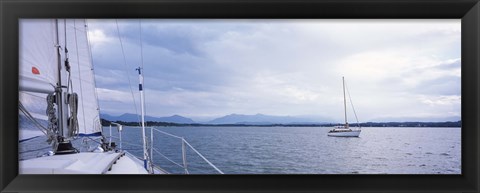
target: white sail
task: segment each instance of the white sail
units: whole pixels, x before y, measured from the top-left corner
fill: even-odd
[[[54,88],[58,78],[57,63],[56,37],[55,20],[20,20],[19,30],[20,34],[19,39],[20,46],[19,59],[19,86],[21,91],[30,91],[35,92],[50,93],[54,92]]]
[[[56,40],[55,20],[20,20],[19,25],[19,97],[19,101],[32,116],[36,119],[47,120],[46,115],[46,110],[47,106],[46,99],[47,93],[53,93],[58,77],[58,70]],[[25,114],[19,111],[20,120],[19,129],[19,141],[38,136],[43,135],[36,125],[27,119]],[[46,127],[45,121],[41,124]]]
[[[20,92],[25,92],[34,93],[38,96],[43,94],[43,97],[32,98],[25,95],[21,95],[19,100],[29,112],[32,111],[38,112],[38,105],[30,105],[40,103],[46,105],[46,93],[54,93],[54,88],[58,81],[58,71],[57,35],[60,48],[61,76],[61,82],[63,86],[67,86],[68,82],[68,74],[65,67],[64,62],[67,57],[64,50],[68,50],[68,58],[70,66],[71,91],[78,94],[78,105],[77,116],[80,135],[99,135],[101,131],[98,103],[95,90],[95,86],[93,70],[87,35],[85,19],[69,19],[65,20],[61,19],[22,19],[20,22],[20,65],[19,88]],[[46,107],[42,113],[45,114]],[[65,87],[63,91],[68,91]]]
[[[101,131],[101,127],[98,102],[96,94],[95,85],[94,74],[87,33],[86,21],[83,19],[73,19],[61,20],[60,18],[59,23],[60,42],[68,51],[68,58],[70,66],[71,77],[73,92],[78,94],[78,112],[79,135],[99,135]],[[65,59],[66,55],[62,52],[62,64]],[[63,84],[67,84],[66,78]],[[67,41],[65,45],[65,37]]]

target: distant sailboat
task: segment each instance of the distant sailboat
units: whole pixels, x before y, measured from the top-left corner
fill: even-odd
[[[361,127],[359,126],[355,129],[351,129],[348,123],[347,118],[346,104],[345,87],[345,82],[344,77],[342,77],[343,85],[344,103],[345,123],[344,125],[338,126],[328,132],[328,136],[341,137],[359,137],[361,131]],[[354,111],[356,117],[356,115],[355,110],[352,108]],[[358,124],[358,120],[357,118],[357,122]]]

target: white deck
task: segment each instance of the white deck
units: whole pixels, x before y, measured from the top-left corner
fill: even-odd
[[[126,154],[119,158],[116,163],[112,165],[111,170],[106,172],[105,174],[148,174],[148,173],[143,167],[143,163],[134,157],[129,154]]]
[[[89,152],[82,152],[82,153],[41,157],[27,160],[23,160],[19,162],[19,173],[22,174],[149,174],[143,167],[142,162],[130,155],[122,152],[118,153],[110,152],[97,153]]]

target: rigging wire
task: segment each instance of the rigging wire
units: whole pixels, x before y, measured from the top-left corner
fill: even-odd
[[[48,130],[48,129],[39,123],[26,109],[23,105],[21,101],[19,101],[19,108],[22,113],[34,124],[37,128],[38,129],[47,136]]]
[[[183,169],[185,169],[184,166],[183,166],[176,162],[172,160],[160,152],[156,149],[154,148],[153,150],[158,154],[164,158],[168,161],[178,166]]]
[[[186,140],[182,137],[171,134],[155,128],[153,127],[151,127],[153,130],[165,135],[179,139],[181,139],[183,143],[189,147],[195,153],[201,158],[214,169],[221,174],[225,174],[219,169],[205,157],[198,151]],[[154,147],[154,151],[156,151],[157,153],[161,153],[159,152]],[[184,166],[180,166],[180,167],[185,168]],[[185,159],[184,157],[183,159]]]
[[[354,112],[355,117],[357,122],[357,125],[360,126],[359,123],[358,118],[354,107],[349,91],[348,86],[345,82],[345,85],[347,89],[346,89],[348,94],[351,105]]]
[[[115,21],[116,25],[117,33],[120,43],[121,46],[124,63],[128,70],[129,67],[127,63],[125,54],[122,40],[120,34],[120,32],[118,24],[118,20],[116,19]],[[137,120],[140,127],[140,119],[138,114],[138,110],[137,108],[135,99],[133,90],[132,85],[128,71],[126,71],[128,80],[133,102],[134,102],[135,111],[137,115]]]

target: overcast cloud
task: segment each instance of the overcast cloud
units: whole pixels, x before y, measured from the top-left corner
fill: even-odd
[[[131,89],[139,109],[138,78],[135,68],[142,64],[142,49],[144,67],[147,114],[151,116],[170,116],[176,114],[199,120],[205,120],[234,113],[241,114],[258,114],[321,117],[337,121],[343,120],[343,105],[342,76],[344,76],[358,116],[361,122],[395,120],[449,120],[460,115],[461,63],[460,58],[460,20],[141,20],[141,31],[139,20],[118,20],[118,32],[115,20],[88,20],[89,30],[101,112],[113,115],[135,112]],[[123,44],[125,58],[123,57],[119,34]],[[349,116],[353,116],[349,103]]]

